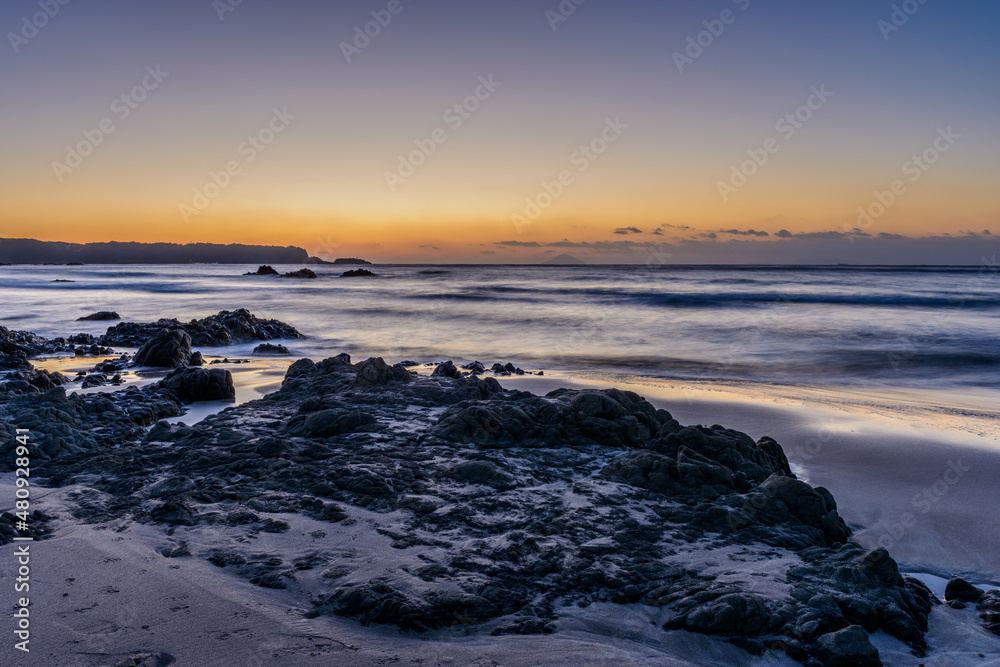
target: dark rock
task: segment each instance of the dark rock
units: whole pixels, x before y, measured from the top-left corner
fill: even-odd
[[[343,264],[366,265],[371,265],[372,263],[368,261],[362,259],[356,258],[337,258],[332,264]]]
[[[708,606],[700,607],[685,616],[673,619],[665,625],[667,629],[685,629],[707,634],[738,634],[756,636],[766,630],[770,617],[770,613],[765,602],[753,594],[739,593],[732,593],[722,596]]]
[[[250,276],[256,275],[263,276],[276,276],[281,274],[269,265],[261,265],[256,272],[249,272],[243,275]]]
[[[317,437],[324,438],[344,434],[369,425],[376,424],[376,419],[371,415],[357,410],[346,412],[330,409],[314,413],[307,417],[301,427],[301,433],[307,437]]]
[[[366,269],[356,269],[347,271],[341,274],[341,278],[362,277],[374,277],[377,275],[372,272]]]
[[[120,316],[117,312],[111,311],[100,311],[78,318],[77,321],[106,321],[121,320]]]
[[[113,667],[165,667],[175,663],[175,659],[171,654],[163,652],[151,653],[145,652],[141,652],[126,656],[113,663]]]
[[[381,387],[395,383],[405,383],[412,382],[414,378],[413,374],[400,364],[390,366],[381,358],[371,358],[357,365],[356,385],[363,387]]]
[[[196,367],[200,367],[205,365],[205,359],[200,351],[194,351],[191,356],[189,362],[189,366]]]
[[[947,582],[944,598],[947,602],[955,600],[964,602],[977,603],[984,594],[983,590],[976,587],[963,579],[955,577]]]
[[[510,476],[503,472],[494,464],[488,461],[470,461],[456,466],[452,471],[455,478],[471,484],[484,484],[500,490],[509,490],[517,487],[516,482]]]
[[[84,389],[90,388],[107,385],[108,380],[105,376],[99,373],[93,373],[84,378],[82,385],[83,390]]]
[[[28,357],[39,354],[46,351],[47,340],[28,332],[14,331],[0,325],[0,369],[30,369],[32,365],[28,364]]]
[[[304,279],[315,279],[318,277],[316,273],[309,269],[305,268],[296,271],[282,274],[281,278]]]
[[[191,336],[182,329],[168,329],[164,328],[140,347],[133,359],[133,363],[137,366],[144,366],[174,368],[188,366],[192,355],[192,343]]]
[[[437,376],[453,378],[457,379],[462,377],[462,372],[456,367],[452,361],[447,361],[438,365],[433,372],[432,375]]]
[[[253,351],[253,355],[289,355],[291,354],[287,347],[277,344],[265,343],[255,347]]]
[[[195,511],[185,503],[176,501],[170,501],[157,506],[151,511],[150,516],[155,522],[179,525],[195,525]]]
[[[821,636],[817,643],[817,654],[825,667],[881,667],[882,663],[877,649],[872,645],[868,634],[862,627],[855,625]]]
[[[986,629],[996,635],[1000,635],[1000,590],[992,589],[982,595],[977,606],[982,620]]]
[[[515,375],[523,375],[526,373],[521,369],[516,367],[511,363],[504,364],[494,363],[490,370],[495,374],[504,376]]]
[[[182,323],[175,319],[162,319],[152,323],[121,323],[108,329],[107,333],[99,339],[100,344],[122,346],[139,347],[163,329],[182,329],[190,335],[193,345],[201,347],[218,347],[236,344],[287,338],[299,338],[303,337],[295,328],[276,320],[259,319],[246,309],[239,309],[234,311],[223,311],[208,317],[186,323]]]
[[[160,382],[158,386],[172,393],[181,403],[191,403],[205,401],[230,400],[235,398],[235,389],[231,372],[225,369],[210,369],[194,367],[175,370]]]

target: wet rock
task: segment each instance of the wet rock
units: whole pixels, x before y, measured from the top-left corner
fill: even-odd
[[[817,654],[823,665],[830,667],[881,667],[882,663],[877,649],[872,645],[868,634],[862,627],[855,625],[821,636],[817,643]]]
[[[996,635],[1000,635],[1000,590],[992,589],[982,595],[977,606],[982,620],[986,629]]]
[[[456,466],[452,471],[455,478],[471,484],[484,484],[500,490],[508,490],[516,488],[517,484],[510,476],[503,472],[494,464],[488,461],[470,461]]]
[[[665,629],[685,629],[706,634],[738,634],[752,636],[758,635],[767,629],[770,618],[770,612],[763,600],[751,594],[743,593],[732,593],[722,596],[710,604],[699,607],[686,615],[673,619],[666,624]]]
[[[108,321],[121,320],[120,315],[114,311],[100,311],[78,318],[77,321]]]
[[[138,347],[154,336],[162,329],[182,329],[190,335],[193,345],[201,347],[218,347],[236,344],[287,338],[300,338],[304,337],[292,326],[276,320],[259,319],[246,309],[240,309],[233,311],[221,311],[214,315],[198,320],[182,323],[175,319],[162,319],[152,323],[121,323],[108,329],[107,333],[98,340],[101,345],[110,345]]]
[[[192,343],[191,336],[185,331],[181,329],[168,329],[164,328],[140,347],[133,359],[134,365],[139,366],[174,368],[188,366],[192,355]]]
[[[438,365],[432,373],[433,376],[438,376],[458,379],[462,377],[462,372],[456,367],[452,361],[447,361]]]
[[[157,506],[149,513],[152,520],[156,522],[177,525],[196,525],[194,509],[185,503],[177,501],[170,501]]]
[[[258,275],[261,276],[276,276],[280,275],[279,272],[272,267],[268,265],[262,265],[254,272],[249,272],[243,275],[250,276]]]
[[[341,278],[364,277],[374,277],[377,275],[372,272],[366,269],[356,269],[347,271],[341,274]]]
[[[944,598],[947,601],[959,601],[973,603],[977,603],[984,594],[983,590],[978,588],[961,578],[955,577],[947,582]]]
[[[175,658],[171,655],[165,652],[151,653],[141,652],[126,656],[113,663],[113,667],[165,667],[175,663]]]
[[[306,437],[314,437],[325,438],[351,432],[376,423],[375,417],[370,414],[356,410],[346,412],[341,410],[329,409],[310,414],[305,419],[300,428],[291,427]]]
[[[192,367],[175,370],[159,383],[159,387],[172,393],[181,403],[190,403],[206,401],[230,400],[235,398],[235,389],[231,372],[225,369]]]
[[[84,389],[107,385],[108,379],[103,374],[97,373],[93,373],[84,378],[81,386]]]
[[[252,354],[255,356],[261,355],[266,356],[271,356],[280,355],[282,356],[291,354],[287,347],[277,344],[265,343],[255,347]]]
[[[413,381],[413,374],[400,364],[390,366],[381,358],[371,358],[358,365],[357,370],[355,384],[361,387],[381,387],[395,383],[407,383]]]
[[[281,275],[282,278],[301,279],[315,279],[318,277],[316,273],[309,269],[304,268],[293,272],[289,272]]]

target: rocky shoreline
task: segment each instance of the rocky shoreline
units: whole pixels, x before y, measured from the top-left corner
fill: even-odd
[[[375,358],[356,363],[344,354],[317,362],[302,358],[288,366],[280,389],[258,400],[225,409],[192,426],[162,420],[183,414],[185,403],[232,398],[233,380],[228,369],[200,367],[191,348],[301,336],[294,328],[238,310],[183,324],[176,320],[118,324],[90,345],[140,347],[136,357],[119,362],[175,368],[159,383],[104,393],[67,394],[68,378],[32,369],[28,358],[82,344],[0,329],[0,367],[11,373],[0,385],[0,470],[12,469],[15,428],[32,429],[32,475],[52,488],[80,486],[70,520],[97,525],[120,519],[163,527],[163,558],[197,558],[261,587],[288,591],[300,598],[307,619],[330,615],[411,632],[521,635],[557,633],[566,609],[602,604],[641,605],[659,610],[661,632],[683,630],[718,637],[756,656],[777,650],[810,665],[880,665],[870,634],[882,630],[924,657],[929,614],[940,601],[922,582],[904,575],[885,549],[866,551],[853,542],[830,491],[797,480],[779,443],[717,426],[684,426],[631,391],[557,390],[543,396],[505,389],[477,361],[464,372],[448,361],[427,375]],[[191,548],[185,535],[201,527],[240,527],[250,534],[288,531],[280,516],[298,515],[333,526],[355,524],[362,515],[380,517],[370,531],[389,546],[377,552],[318,541],[308,554],[260,553],[242,542],[206,551]],[[949,585],[948,604],[978,604],[987,629],[997,634],[1000,591],[983,592],[958,580]],[[36,537],[46,538],[52,518],[40,512],[32,518]],[[0,545],[15,536],[12,515],[0,517]],[[377,574],[365,565],[374,558],[387,565]],[[521,371],[496,363],[498,374]]]

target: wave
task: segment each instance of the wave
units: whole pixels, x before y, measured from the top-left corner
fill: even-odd
[[[714,307],[719,308],[794,305],[820,305],[952,309],[987,309],[1000,308],[1000,296],[979,296],[896,294],[844,294],[761,292],[702,292],[680,293],[650,292],[603,288],[536,288],[499,285],[471,287],[461,291],[430,294],[421,293],[400,295],[404,298],[422,300],[465,300],[470,301],[515,300],[538,302],[549,300],[561,300],[566,297],[602,297],[615,303],[630,302],[640,305],[672,307]]]

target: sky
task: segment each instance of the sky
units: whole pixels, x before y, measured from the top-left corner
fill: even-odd
[[[1000,170],[999,3],[985,0],[848,0],[822,3],[781,0],[640,1],[636,0],[282,0],[8,0],[0,6],[0,97],[4,121],[0,126],[0,236],[66,241],[163,241],[298,245],[321,257],[358,256],[381,262],[535,263],[566,255],[591,263],[978,263],[997,250]]]

